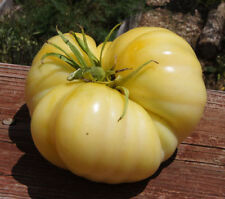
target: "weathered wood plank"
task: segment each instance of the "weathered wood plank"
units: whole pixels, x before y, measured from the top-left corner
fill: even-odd
[[[204,115],[199,124],[196,128],[193,134],[184,141],[185,143],[201,145],[213,147],[220,147],[225,149],[225,92],[219,91],[208,90],[208,98],[206,107],[204,113]]]
[[[34,146],[30,133],[30,118],[27,108],[24,104],[24,87],[26,75],[30,67],[8,64],[0,64],[0,198],[71,198],[183,198],[195,198],[214,199],[225,198],[225,191],[224,187],[225,181],[225,93],[211,90],[208,91],[208,102],[202,119],[191,136],[186,139],[179,147],[174,156],[164,163],[153,177],[137,183],[117,185],[109,185],[96,183],[85,180],[74,175],[69,172],[55,167],[42,158]],[[3,119],[14,118],[14,123],[10,125],[3,124]]]
[[[29,71],[30,67],[31,66],[22,65],[12,64],[4,63],[0,63],[0,68],[3,69],[9,69],[11,73],[11,69],[13,72],[14,70],[17,71]]]

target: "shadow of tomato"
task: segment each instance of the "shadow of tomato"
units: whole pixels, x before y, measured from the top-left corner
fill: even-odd
[[[58,168],[51,164],[42,157],[36,149],[31,137],[30,128],[30,118],[27,106],[23,105],[15,115],[14,118],[14,122],[9,129],[9,136],[19,149],[25,153],[17,162],[12,169],[12,175],[18,182],[27,186],[29,195],[32,198],[46,198],[50,199],[61,198],[67,199],[82,198],[105,198],[109,199],[113,198],[120,199],[130,198],[139,194],[143,191],[150,180],[156,178],[160,173],[162,169],[166,167],[174,160],[176,153],[168,160],[164,162],[155,174],[149,178],[140,182],[115,185],[112,185],[92,182],[77,176],[68,171]]]

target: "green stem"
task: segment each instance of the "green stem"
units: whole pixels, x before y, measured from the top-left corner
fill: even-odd
[[[116,89],[124,93],[125,99],[125,103],[123,111],[119,119],[118,118],[118,122],[123,119],[123,118],[125,115],[127,111],[129,99],[129,90],[126,88],[121,86],[117,86]]]
[[[118,85],[122,85],[134,76],[141,70],[150,63],[153,62],[157,64],[159,63],[153,60],[150,60],[148,61],[137,68],[137,69],[130,73],[126,76],[122,78],[118,78],[110,84],[108,85],[113,88],[114,88],[118,86]]]

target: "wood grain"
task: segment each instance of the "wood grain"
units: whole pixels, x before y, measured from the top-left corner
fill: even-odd
[[[33,143],[30,132],[30,117],[24,99],[24,91],[25,79],[30,66],[4,64],[0,64],[0,198],[18,199],[33,198],[64,198],[99,198],[107,199],[132,198],[157,198],[161,199],[174,198],[193,198],[216,199],[225,198],[225,92],[221,92],[208,90],[208,101],[203,117],[193,133],[181,144],[176,152],[168,161],[164,162],[157,172],[151,177],[143,181],[129,184],[111,185],[96,183],[89,181],[74,175],[67,171],[55,167],[42,158],[36,149]],[[14,122],[10,125],[4,124],[4,119],[13,118]]]

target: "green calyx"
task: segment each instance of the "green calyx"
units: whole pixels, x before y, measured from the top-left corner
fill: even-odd
[[[117,73],[132,69],[133,68],[126,68],[119,70],[115,70],[115,66],[108,70],[105,70],[102,66],[102,58],[104,49],[106,44],[114,31],[121,24],[117,24],[110,32],[106,37],[103,44],[100,54],[99,60],[91,51],[88,45],[84,30],[81,26],[82,39],[77,36],[75,32],[70,31],[70,33],[74,38],[82,51],[86,54],[90,62],[88,66],[85,60],[79,49],[67,39],[61,31],[56,27],[57,32],[58,34],[64,42],[70,49],[76,58],[76,60],[63,49],[59,46],[50,42],[46,42],[62,52],[60,53],[55,53],[53,52],[47,53],[42,57],[42,61],[47,57],[51,56],[56,57],[60,59],[70,65],[74,70],[67,78],[68,81],[75,81],[94,82],[104,84],[123,93],[125,97],[125,104],[123,112],[118,120],[119,121],[125,116],[128,104],[129,98],[129,90],[121,85],[123,84],[137,74],[144,67],[151,62],[154,62],[158,64],[158,62],[151,60],[143,64],[126,76],[122,78],[119,76],[115,77]],[[91,67],[90,65],[91,62]]]

